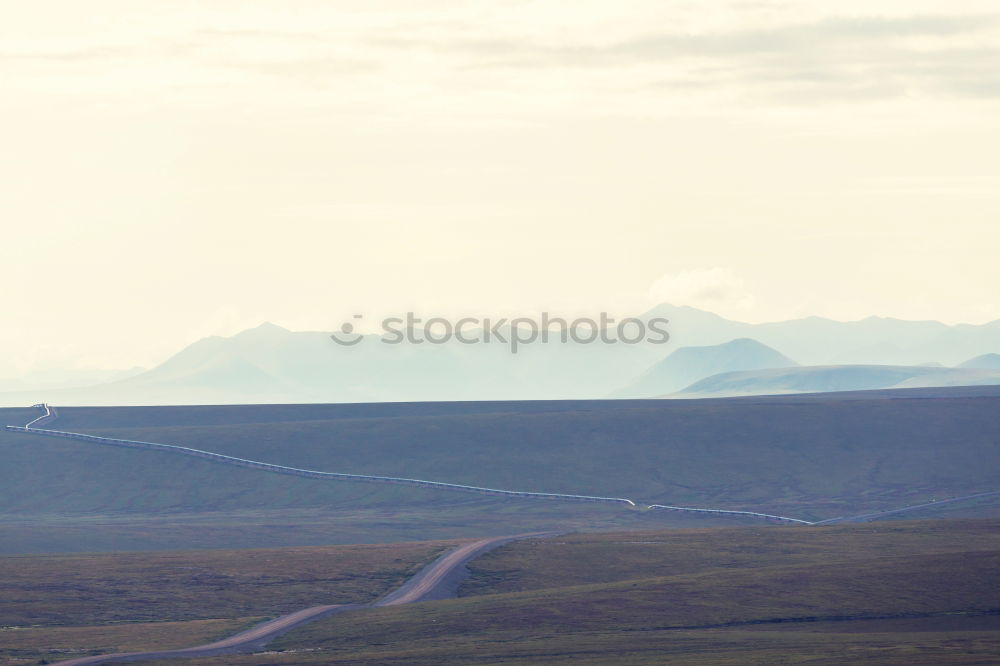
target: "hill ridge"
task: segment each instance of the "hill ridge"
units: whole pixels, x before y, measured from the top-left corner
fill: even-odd
[[[35,424],[54,420],[59,415],[46,403],[33,406],[43,410],[43,414],[23,426],[5,425],[5,431],[64,438],[115,446],[164,451],[203,458],[211,461],[266,471],[312,478],[412,485],[437,489],[521,498],[623,504],[635,509],[640,507],[633,499],[573,494],[518,491],[401,477],[339,473],[305,469],[246,459],[188,447],[150,442],[103,437],[95,435],[38,428]],[[1000,490],[983,492],[854,516],[811,521],[780,515],[753,511],[694,507],[660,504],[646,504],[646,510],[660,509],[691,513],[759,518],[771,521],[810,525],[833,524],[901,513],[911,510],[1000,494]]]

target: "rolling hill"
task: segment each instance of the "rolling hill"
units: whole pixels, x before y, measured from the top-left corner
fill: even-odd
[[[862,663],[901,664],[991,663],[1000,647],[997,586],[1000,556],[995,521],[934,521],[839,528],[800,528],[651,531],[576,535],[505,547],[472,563],[473,577],[463,588],[463,598],[406,608],[365,610],[356,623],[325,619],[281,637],[270,654],[206,660],[206,664],[315,664],[337,658],[360,664],[411,663],[693,664]]]
[[[648,370],[632,383],[614,393],[615,397],[653,397],[677,391],[702,379],[725,372],[794,367],[799,364],[775,350],[749,338],[741,338],[718,345],[698,347],[681,347]]]
[[[108,436],[181,445],[261,461],[326,471],[397,476],[518,490],[629,497],[647,502],[761,511],[813,520],[887,509],[935,499],[1000,489],[1000,440],[1000,389],[982,388],[979,397],[947,397],[945,388],[838,396],[672,401],[613,401],[546,403],[475,403],[245,407],[62,408],[55,427]],[[164,452],[128,449],[3,431],[0,435],[0,524],[8,553],[128,544],[129,548],[184,547],[189,544],[266,546],[297,543],[335,543],[477,536],[499,529],[724,524],[733,520],[690,517],[665,511],[632,511],[616,507],[474,496],[413,487],[306,479],[267,473]],[[999,502],[982,501],[948,507],[949,515],[991,515]]]
[[[848,365],[844,366],[811,366],[730,372],[723,373],[702,379],[669,397],[718,397],[874,390],[878,389],[994,385],[1000,384],[1000,371],[917,366]]]
[[[997,650],[1000,524],[995,520],[917,521],[829,527],[638,530],[569,534],[511,543],[470,562],[471,575],[459,588],[460,598],[401,606],[362,609],[297,628],[254,654],[197,658],[198,664],[468,664],[472,663],[555,664],[701,664],[844,663],[845,654],[854,662],[899,664],[990,663]],[[398,544],[296,548],[0,557],[0,622],[19,627],[4,632],[0,661],[24,666],[81,655],[193,646],[233,634],[270,616],[317,604],[363,602],[378,597],[454,542],[419,542]]]
[[[956,367],[963,368],[985,369],[992,370],[1000,370],[1000,354],[992,353],[975,357],[960,364]]]

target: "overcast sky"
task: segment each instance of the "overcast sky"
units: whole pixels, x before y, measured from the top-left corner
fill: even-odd
[[[418,310],[429,314],[640,311],[660,300],[695,306],[748,322],[816,315],[848,320],[873,315],[979,323],[1000,318],[1000,9],[995,0],[678,1],[316,1],[38,0],[6,8],[0,30],[2,78],[0,176],[2,323],[0,377],[55,363],[112,368],[154,364],[199,336],[234,333],[267,320],[295,329],[333,329],[349,314]]]

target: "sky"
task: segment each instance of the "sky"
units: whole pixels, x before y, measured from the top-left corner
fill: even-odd
[[[267,320],[297,330],[332,330],[354,313],[423,312],[427,315],[640,312],[661,301],[698,307],[743,321],[767,321],[814,315],[850,321],[871,315],[977,323],[1000,319],[1000,167],[1000,8],[994,0],[696,1],[317,1],[39,0],[9,8],[0,27],[0,133],[0,290],[4,308],[0,379],[47,367],[118,368],[153,365],[201,336],[229,335]]]

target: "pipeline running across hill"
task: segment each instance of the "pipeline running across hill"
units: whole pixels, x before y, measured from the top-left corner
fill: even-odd
[[[39,408],[44,410],[44,414],[27,423],[24,427],[26,429],[30,429],[38,424],[56,419],[56,414],[53,408],[52,408],[46,403],[41,403],[31,406],[34,408]]]
[[[59,415],[46,402],[32,406],[43,410],[44,414],[22,426],[4,426],[8,431],[64,438],[122,447],[155,450],[197,457],[216,462],[259,470],[308,478],[399,484],[445,490],[528,499],[544,499],[583,502],[608,503],[640,508],[632,499],[598,496],[508,490],[409,478],[329,472],[310,470],[245,459],[182,446],[131,440],[109,438],[78,433],[38,428],[37,424],[53,420]],[[837,523],[856,522],[885,515],[896,514],[921,508],[1000,494],[1000,490],[974,494],[901,507],[892,510],[814,521],[760,512],[653,504],[643,507],[649,510],[666,510],[689,513],[762,519],[770,521],[806,525],[828,525]]]
[[[765,513],[748,511],[727,510],[707,508],[698,508],[655,504],[647,506],[648,509],[663,509],[682,512],[703,513],[717,515],[730,515],[759,518],[800,524],[811,525],[816,524],[808,521],[789,517]]]
[[[22,427],[9,425],[4,428],[10,431],[64,438],[123,447],[171,452],[242,467],[309,478],[375,482],[418,486],[446,490],[522,498],[622,504],[635,507],[635,502],[625,498],[506,490],[409,478],[329,472],[310,470],[240,458],[182,446],[132,440],[110,438],[78,433],[39,428],[34,425],[44,419],[53,418],[53,413],[47,404],[35,405],[44,409],[45,414]]]

